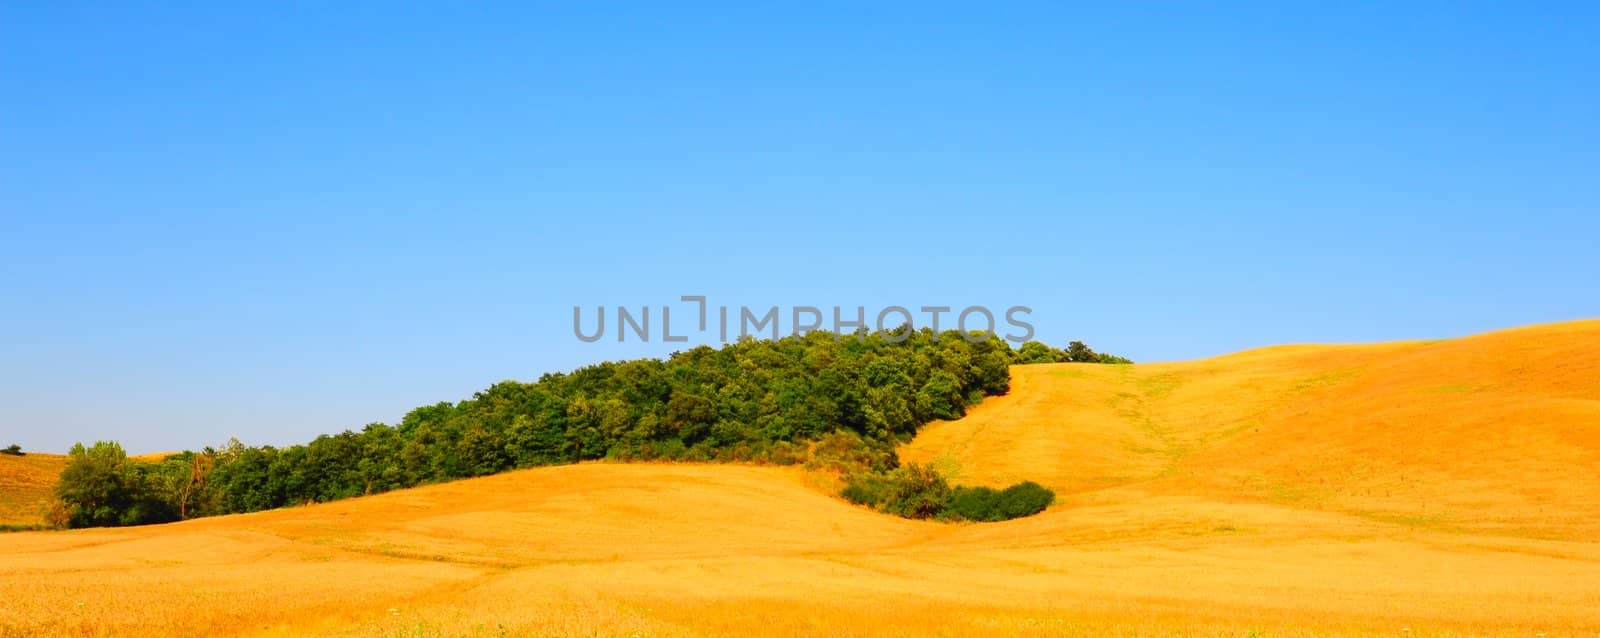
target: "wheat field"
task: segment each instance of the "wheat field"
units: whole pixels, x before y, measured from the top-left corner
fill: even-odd
[[[833,496],[833,479],[794,468],[600,463],[536,469],[319,505],[149,527],[0,534],[0,635],[541,636],[829,635],[1352,636],[1600,636],[1600,321],[1582,321],[1429,342],[1272,347],[1197,361],[1127,365],[1046,364],[1014,367],[1011,394],[989,399],[963,420],[931,424],[901,452],[904,459],[934,463],[963,483],[1001,485],[1030,478],[1057,489],[1058,502],[1042,515],[1000,523],[950,524],[902,520],[855,507]]]
[[[56,454],[29,453],[24,456],[0,454],[0,525],[30,526],[46,524],[55,481],[67,464],[67,456]]]

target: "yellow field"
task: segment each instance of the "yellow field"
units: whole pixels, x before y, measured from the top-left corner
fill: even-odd
[[[1058,489],[1058,503],[1040,516],[1001,523],[952,525],[897,519],[854,507],[832,496],[826,479],[792,469],[735,466],[590,464],[532,470],[321,505],[145,528],[0,534],[0,635],[750,635],[1320,635],[1600,635],[1600,320],[1511,330],[1455,340],[1350,346],[1285,346],[1190,362],[1112,366],[1062,364],[1015,367],[1012,394],[990,400],[961,421],[934,424],[902,451],[906,459],[934,461],[966,482],[999,485],[1030,478]]]
[[[46,521],[46,511],[53,497],[53,488],[67,461],[66,455],[29,453],[25,456],[0,455],[0,525],[43,525]]]

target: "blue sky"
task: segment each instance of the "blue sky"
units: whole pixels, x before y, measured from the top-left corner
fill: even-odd
[[[118,438],[134,452],[194,448],[228,439],[279,445],[398,416],[420,404],[463,398],[495,381],[672,350],[666,343],[581,343],[571,335],[572,306],[670,304],[683,294],[706,294],[713,305],[1028,305],[1042,341],[1077,340],[1143,361],[1191,358],[1269,344],[1445,337],[1522,324],[1600,316],[1600,52],[1600,16],[1590,3],[1508,7],[1385,2],[1320,11],[1253,2],[1214,10],[1049,4],[807,4],[801,9],[721,5],[394,7],[387,3],[239,8],[8,2],[0,14],[0,443],[58,451],[79,440]]]

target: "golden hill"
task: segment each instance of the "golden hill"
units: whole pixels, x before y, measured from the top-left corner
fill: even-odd
[[[63,455],[34,453],[22,456],[0,454],[0,525],[43,525],[46,521],[47,509],[52,501],[55,483],[66,463],[67,457]]]
[[[1013,393],[984,403],[964,420],[931,424],[901,455],[909,461],[939,460],[970,483],[1001,484],[1030,478],[1090,501],[1109,487],[1228,501],[1266,502],[1414,525],[1488,533],[1579,540],[1600,536],[1600,321],[1584,321],[1497,332],[1454,340],[1343,346],[1288,346],[1255,350],[1201,361],[1123,366],[1060,364],[1013,367]]]
[[[1594,635],[1600,631],[1600,457],[1600,320],[1529,328],[1437,342],[1267,348],[1199,361],[1121,366],[1063,364],[1013,367],[1013,392],[980,405],[967,419],[929,426],[902,454],[957,470],[964,482],[998,484],[1033,478],[1061,491],[1057,505],[1039,516],[1002,523],[953,525],[890,518],[842,502],[820,478],[794,469],[705,465],[581,465],[537,469],[308,507],[131,529],[0,535],[0,635],[765,635],[972,634],[1031,635]]]

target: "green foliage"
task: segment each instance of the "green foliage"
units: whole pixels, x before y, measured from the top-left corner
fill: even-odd
[[[960,486],[953,489],[947,510],[951,518],[963,519],[975,521],[991,521],[1004,520],[999,514],[1000,491],[986,486],[970,487]]]
[[[848,501],[855,504],[868,506],[877,509],[887,500],[888,484],[887,478],[883,473],[865,472],[846,476],[846,486],[841,490],[840,495]]]
[[[1084,363],[1099,363],[1099,356],[1085,344],[1081,341],[1071,341],[1067,349],[1068,361]]]
[[[1037,514],[1054,502],[1054,492],[1032,481],[1015,484],[1001,491],[986,487],[950,486],[931,464],[926,466],[911,464],[886,473],[862,472],[848,476],[841,495],[851,502],[907,518],[938,518],[942,520],[1000,521]]]
[[[1043,511],[1055,501],[1055,492],[1033,481],[1025,481],[1012,485],[1001,492],[1000,513],[1007,519],[1030,516]]]
[[[931,465],[910,464],[896,469],[888,475],[887,488],[884,501],[879,506],[882,511],[908,518],[931,518],[943,510],[951,492],[951,488],[942,476],[935,471]]]
[[[808,469],[826,470],[845,475],[868,472],[884,472],[892,469],[899,464],[891,443],[884,442],[870,443],[854,432],[841,430],[822,435],[811,447],[810,458],[805,464]]]
[[[1018,348],[1013,355],[1013,362],[1021,364],[1070,362],[1091,363],[1125,364],[1132,363],[1130,359],[1106,353],[1097,353],[1081,341],[1072,341],[1066,350],[1053,348],[1043,343],[1030,341]]]
[[[25,453],[18,444],[12,444],[0,450],[0,454],[3,454],[17,456],[25,456]]]
[[[951,489],[943,477],[930,465],[909,464],[886,473],[857,473],[846,478],[846,485],[840,495],[854,503],[869,506],[881,511],[909,518],[930,518],[942,512],[951,494]]]
[[[115,442],[99,441],[89,448],[77,443],[69,453],[69,459],[56,488],[56,493],[68,509],[69,525],[73,527],[124,525],[165,522],[177,520],[177,512],[162,495],[163,476],[155,465],[130,462],[121,446]]]
[[[973,343],[954,330],[938,334],[924,328],[898,344],[875,334],[842,338],[820,331],[773,341],[747,340],[717,348],[697,347],[666,358],[601,363],[565,373],[547,374],[534,382],[502,381],[464,401],[425,405],[407,413],[398,425],[375,424],[283,448],[245,446],[233,441],[222,449],[176,455],[156,465],[86,460],[70,486],[64,474],[62,491],[75,495],[73,525],[111,525],[258,510],[337,499],[527,467],[596,459],[802,463],[842,472],[889,472],[899,464],[893,448],[930,420],[958,418],[984,396],[1007,392],[1012,349],[996,336]],[[893,509],[921,516],[932,515],[907,482]],[[79,479],[101,476],[90,484],[117,489],[86,490]]]
[[[1018,348],[1015,359],[1017,363],[1025,364],[1040,363],[1052,363],[1064,360],[1066,354],[1041,342],[1029,341]]]
[[[1014,484],[1002,491],[987,487],[958,487],[953,490],[948,504],[947,513],[950,517],[975,521],[999,521],[1028,516],[1041,512],[1054,502],[1054,492],[1032,481]]]

